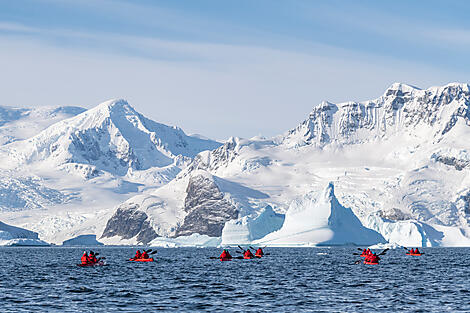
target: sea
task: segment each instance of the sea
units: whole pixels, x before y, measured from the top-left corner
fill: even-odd
[[[364,265],[356,247],[310,248],[265,248],[267,255],[261,259],[222,261],[210,257],[219,256],[222,249],[210,248],[151,248],[156,262],[140,263],[129,261],[138,247],[1,247],[0,255],[3,264],[0,270],[0,312],[154,312],[158,311],[181,312],[429,312],[470,312],[470,248],[423,248],[425,254],[421,256],[407,256],[404,249],[392,249],[383,254],[379,265]],[[93,267],[78,267],[84,249],[96,251],[100,257],[105,257],[106,265]],[[235,256],[240,255],[237,248],[230,248],[230,253]]]

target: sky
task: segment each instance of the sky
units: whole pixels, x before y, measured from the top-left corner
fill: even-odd
[[[141,113],[159,122],[180,127],[188,134],[198,133],[221,141],[231,137],[273,136],[284,133],[306,119],[312,108],[323,100],[332,102],[359,101],[377,98],[395,81],[423,88],[455,82],[469,83],[470,61],[470,34],[470,1],[289,1],[271,0],[243,1],[190,0],[170,1],[107,1],[28,0],[16,1],[0,0],[0,105],[18,106],[75,105],[90,108],[108,99],[124,98]]]

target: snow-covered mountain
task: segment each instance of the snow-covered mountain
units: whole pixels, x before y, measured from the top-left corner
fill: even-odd
[[[35,136],[24,141],[11,143],[2,148],[3,152],[9,156],[11,167],[15,167],[39,163],[55,168],[60,167],[72,173],[78,173],[86,178],[91,178],[99,175],[104,171],[117,176],[125,176],[132,177],[134,171],[144,171],[153,168],[168,168],[162,175],[162,181],[173,178],[173,172],[168,169],[189,161],[199,152],[209,149],[214,149],[220,145],[216,142],[187,136],[181,129],[160,124],[146,118],[140,114],[124,100],[112,100],[103,103],[74,117],[54,124]]]
[[[319,210],[327,214],[326,207],[341,208],[329,211],[341,212],[335,225],[345,223],[367,232],[377,232],[382,239],[403,245],[445,246],[470,245],[469,219],[470,215],[469,144],[467,139],[470,134],[470,94],[468,85],[456,83],[422,90],[415,87],[397,83],[388,88],[383,95],[375,100],[334,104],[325,101],[315,107],[307,119],[291,130],[272,139],[254,138],[250,140],[231,138],[216,150],[200,152],[191,164],[177,176],[175,180],[154,194],[138,195],[132,202],[149,217],[149,227],[154,229],[157,236],[173,237],[187,214],[183,200],[188,196],[188,180],[201,171],[208,173],[216,180],[226,182],[223,197],[237,208],[238,216],[226,222],[220,238],[224,244],[259,242],[265,237],[266,242],[292,245],[328,242],[333,239],[290,241],[291,232],[298,224],[307,229],[325,228],[334,240],[329,243],[340,244],[339,238],[349,238],[345,243],[372,243],[371,236],[340,236],[348,232],[341,228],[318,226],[321,220],[314,218],[309,223],[305,216],[318,216],[312,211]],[[329,182],[333,182],[336,191],[333,199],[318,207],[312,203]],[[207,193],[202,193],[199,202],[209,201],[220,192],[221,188]],[[267,228],[270,233],[260,237],[253,232]],[[294,205],[303,214],[291,214]],[[167,187],[180,192],[171,194]],[[345,213],[349,207],[353,215]],[[180,182],[182,187],[174,189]]]
[[[29,138],[14,141],[0,147],[0,156],[2,160],[0,167],[0,192],[3,196],[0,202],[0,209],[8,220],[17,222],[39,232],[42,237],[58,243],[70,236],[95,233],[97,228],[102,232],[105,223],[97,222],[102,218],[108,218],[110,208],[134,195],[142,189],[157,188],[171,181],[192,159],[198,152],[219,147],[219,142],[186,135],[180,128],[168,126],[152,121],[139,113],[124,100],[111,100],[52,124]],[[23,218],[28,214],[19,211],[30,211],[32,208],[38,211],[28,219]]]
[[[470,118],[469,101],[470,93],[468,85],[455,83],[440,87],[433,87],[426,90],[403,84],[395,83],[385,91],[384,95],[374,100],[362,102],[350,102],[335,104],[325,101],[316,106],[305,121],[282,137],[281,142],[288,146],[316,145],[321,146],[334,143],[343,144],[358,144],[378,139],[383,139],[401,132],[423,137],[427,140],[438,140],[453,129],[459,121],[470,126]]]
[[[96,234],[98,239],[105,244],[207,245],[230,244],[306,245],[319,244],[371,244],[383,242],[411,246],[470,246],[470,147],[467,139],[470,134],[470,93],[468,84],[454,84],[422,90],[412,86],[397,83],[388,88],[383,95],[375,100],[335,104],[325,101],[316,106],[305,120],[291,130],[274,138],[228,139],[223,145],[197,136],[187,136],[180,130],[149,121],[122,100],[106,102],[95,108],[54,124],[32,138],[7,144],[1,147],[3,181],[14,179],[4,192],[25,208],[30,198],[44,206],[54,206],[31,219],[11,208],[0,216],[51,238],[66,239],[84,234]],[[40,190],[49,197],[36,197]]]

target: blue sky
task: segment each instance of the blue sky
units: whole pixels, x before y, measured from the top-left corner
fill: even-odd
[[[272,136],[285,132],[307,117],[312,107],[322,100],[335,102],[376,98],[394,81],[404,82],[424,88],[456,81],[468,82],[470,37],[469,2],[463,1],[164,1],[63,1],[57,0],[15,1],[0,1],[0,83],[2,87],[1,105],[76,105],[91,107],[110,98],[125,98],[139,111],[160,122],[180,126],[188,133],[199,133],[218,139],[224,139],[230,136],[250,137],[256,135]]]

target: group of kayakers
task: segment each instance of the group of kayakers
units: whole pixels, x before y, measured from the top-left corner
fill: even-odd
[[[243,251],[241,252],[243,255],[243,259],[247,259],[260,258],[264,256],[265,255],[262,248],[259,247],[256,251],[254,255],[253,254],[250,249],[247,249],[245,250],[239,246],[239,248]],[[226,260],[230,260],[233,258],[227,249],[224,249],[219,257],[219,259],[223,261]]]
[[[96,254],[92,251],[89,252],[89,255],[85,250],[81,258],[81,264],[84,265],[93,265],[99,262],[99,259],[97,259]]]
[[[417,249],[419,248],[414,249],[412,248],[406,253],[409,254],[421,254],[421,252]]]
[[[362,254],[361,252],[361,257],[364,257],[364,263],[369,264],[378,264],[380,258],[377,254],[373,252],[368,248],[369,249],[363,249]]]
[[[137,250],[135,255],[133,259],[135,260],[140,259],[149,259],[149,256],[147,251],[145,250],[144,249],[142,253],[141,254],[140,250]]]

